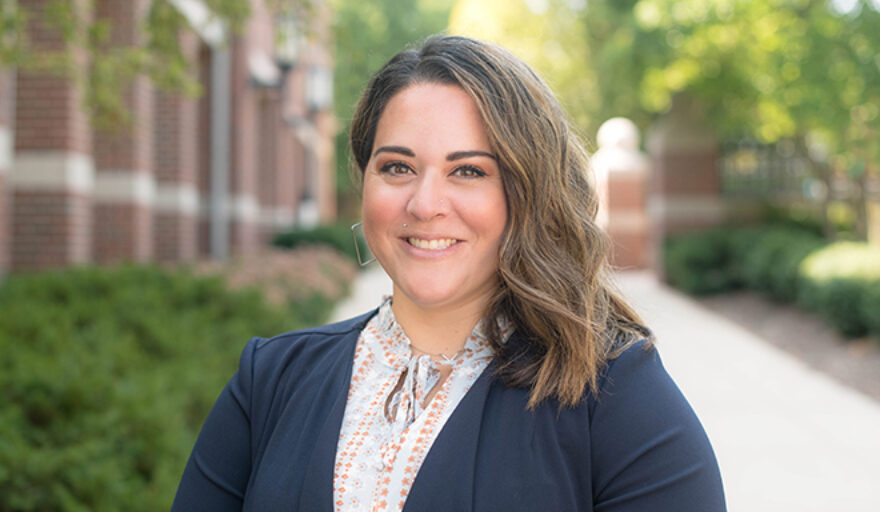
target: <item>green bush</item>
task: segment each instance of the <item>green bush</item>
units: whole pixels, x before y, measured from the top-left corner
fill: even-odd
[[[835,278],[855,278],[871,280],[880,279],[880,246],[869,245],[862,242],[837,242],[826,246],[820,250],[814,252],[803,263],[801,271],[805,278],[815,281],[823,281]]]
[[[353,261],[357,260],[350,224],[338,223],[322,225],[305,229],[296,229],[278,234],[273,241],[273,245],[287,249],[310,245],[327,245],[339,251],[347,256]],[[364,245],[360,245],[363,253]]]
[[[736,287],[738,283],[731,271],[730,246],[729,231],[724,228],[700,233],[684,235],[669,239],[665,247],[665,272],[667,280],[676,287],[695,295],[704,295],[726,291]]]
[[[665,256],[667,278],[671,284],[695,295],[727,291],[742,286],[761,291],[777,300],[792,301],[823,316],[830,324],[848,336],[860,336],[870,333],[880,339],[880,248],[863,243],[843,242],[828,244],[811,229],[797,228],[790,224],[745,228],[724,228],[675,237],[667,242]]]
[[[870,290],[880,281],[880,248],[857,242],[836,242],[816,251],[804,260],[800,268],[800,284],[798,298],[798,303],[823,315],[833,325],[849,336],[860,336],[870,332],[880,309],[880,303]]]
[[[220,390],[235,371],[240,350],[252,335],[270,335],[324,320],[291,314],[292,308],[270,305],[254,287],[232,292],[220,276],[196,276],[191,273],[139,266],[123,266],[111,269],[83,268],[38,274],[11,276],[0,288],[0,420],[0,511],[155,511],[169,508],[178,480],[199,429]]]
[[[782,207],[768,205],[764,208],[762,216],[766,224],[778,227],[785,227],[794,229],[798,231],[803,231],[808,232],[818,237],[823,237],[823,224],[820,212],[814,207],[806,203],[800,204],[795,203]]]
[[[866,281],[880,280],[880,249],[856,242],[837,242],[815,251],[803,261],[799,269],[799,288],[797,302],[802,306],[810,310],[819,311],[824,307],[825,301],[822,296],[824,288],[829,281],[836,279],[858,279]]]
[[[817,289],[816,301],[818,306],[817,310],[827,321],[831,325],[837,329],[843,334],[850,337],[857,337],[867,335],[868,329],[862,311],[862,304],[865,297],[865,293],[869,283],[863,280],[847,278],[834,278],[822,283]]]
[[[741,269],[743,281],[748,287],[765,292],[774,299],[782,301],[792,301],[796,298],[800,263],[810,254],[825,243],[821,238],[810,232],[785,227],[773,226],[751,234],[752,247],[743,251]]]
[[[871,335],[880,340],[880,279],[869,283],[864,290],[860,309],[864,324]]]

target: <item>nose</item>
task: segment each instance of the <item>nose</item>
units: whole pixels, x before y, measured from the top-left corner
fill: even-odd
[[[426,221],[438,216],[442,216],[448,213],[449,203],[447,196],[447,189],[440,173],[430,172],[425,172],[416,180],[412,184],[411,194],[407,203],[407,213],[419,220]]]

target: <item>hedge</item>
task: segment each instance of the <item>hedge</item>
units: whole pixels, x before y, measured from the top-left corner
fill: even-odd
[[[812,253],[804,261],[800,268],[802,285],[798,303],[823,315],[829,322],[848,336],[862,336],[869,333],[880,335],[878,316],[880,316],[880,301],[870,290],[877,287],[880,282],[880,247],[854,242],[836,242]]]
[[[357,262],[357,257],[350,223],[336,223],[316,226],[311,228],[295,229],[278,234],[272,242],[276,247],[288,249],[312,245],[325,245],[333,248],[349,257],[352,261]],[[361,249],[363,253],[365,245],[361,243]]]
[[[880,248],[863,243],[849,242],[828,243],[812,230],[799,229],[790,225],[771,225],[757,228],[726,227],[670,238],[665,247],[665,268],[667,280],[673,285],[695,295],[724,292],[744,287],[761,291],[775,300],[791,302],[818,313],[845,335],[854,337],[869,334],[880,337]]]
[[[12,275],[0,288],[0,417],[0,511],[167,511],[195,437],[219,392],[235,371],[242,346],[253,335],[267,336],[324,321],[328,309],[308,307],[305,314],[296,304],[270,304],[255,287],[245,286],[232,291],[225,276],[144,266],[121,266],[113,268],[81,268],[30,275]],[[301,295],[303,302],[317,301],[326,306],[327,299],[314,293]]]

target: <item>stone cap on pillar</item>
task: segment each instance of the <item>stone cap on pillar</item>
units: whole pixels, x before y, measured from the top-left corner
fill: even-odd
[[[592,163],[598,179],[602,181],[604,173],[645,173],[648,169],[648,161],[646,155],[640,151],[640,137],[638,127],[630,120],[623,117],[614,117],[603,123],[597,133],[597,141],[599,148],[593,156]]]
[[[639,131],[636,125],[629,119],[622,117],[614,117],[604,122],[599,129],[597,133],[597,142],[600,148],[615,148],[633,151],[638,151],[639,147],[640,139]]]

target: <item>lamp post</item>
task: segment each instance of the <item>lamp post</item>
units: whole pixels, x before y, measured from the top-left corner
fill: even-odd
[[[280,13],[275,20],[275,63],[281,73],[279,86],[280,100],[280,106],[284,123],[295,131],[308,128],[309,118],[301,114],[288,115],[286,106],[289,94],[287,88],[288,74],[299,64],[305,44],[305,39],[298,20],[293,11],[287,10]],[[298,222],[305,225],[312,225],[317,223],[316,208],[311,189],[313,178],[313,149],[307,143],[304,147],[305,152],[303,164],[303,189],[299,201]]]
[[[282,86],[288,72],[296,66],[300,58],[303,44],[302,36],[297,19],[291,11],[283,11],[275,18],[275,61],[282,74]]]

